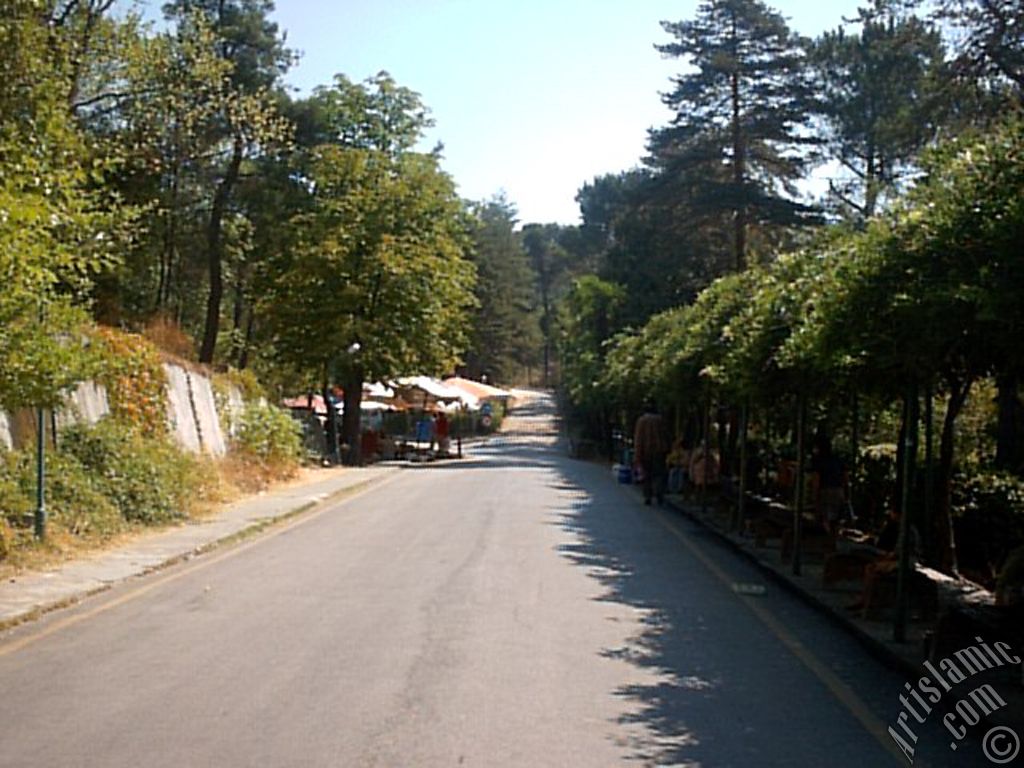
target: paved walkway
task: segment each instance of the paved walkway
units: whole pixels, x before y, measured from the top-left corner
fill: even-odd
[[[16,624],[106,589],[119,582],[151,572],[208,549],[233,536],[378,482],[399,469],[398,465],[377,465],[363,468],[337,468],[317,470],[310,481],[292,484],[235,502],[213,515],[188,522],[178,527],[142,535],[123,546],[84,557],[50,570],[29,572],[10,578],[0,585],[0,629]]]

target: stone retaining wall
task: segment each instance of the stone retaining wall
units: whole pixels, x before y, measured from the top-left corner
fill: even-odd
[[[227,451],[227,439],[222,430],[211,379],[205,375],[173,363],[163,363],[168,382],[166,402],[168,425],[176,441],[185,449],[196,453],[204,452],[214,456],[223,456]],[[64,406],[49,420],[50,428],[59,432],[63,427],[77,423],[94,423],[111,411],[106,389],[98,383],[88,381],[82,383],[65,398]],[[32,447],[35,443],[35,415],[30,411],[8,414],[0,410],[0,448],[11,449]],[[233,390],[229,393],[228,406],[231,414],[239,412],[243,403],[240,392]]]

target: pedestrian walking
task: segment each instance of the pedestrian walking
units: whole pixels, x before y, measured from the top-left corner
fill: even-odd
[[[656,498],[659,504],[663,504],[665,491],[666,459],[669,445],[663,420],[654,403],[650,402],[645,405],[644,412],[637,420],[634,432],[635,461],[641,466],[643,473],[643,482],[644,504],[651,505],[652,498]]]

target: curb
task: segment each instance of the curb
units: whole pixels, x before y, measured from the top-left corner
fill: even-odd
[[[258,535],[264,531],[300,517],[316,509],[332,504],[382,483],[404,467],[397,465],[378,475],[339,489],[321,498],[302,502],[277,514],[251,521],[237,530],[206,542],[127,575],[46,603],[35,605],[13,616],[0,620],[0,633],[37,620],[50,613],[77,605],[90,598],[108,591],[132,579],[142,578]]]

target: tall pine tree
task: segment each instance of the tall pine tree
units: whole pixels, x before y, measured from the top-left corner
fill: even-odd
[[[477,207],[475,216],[473,260],[477,268],[476,296],[479,306],[474,318],[470,349],[466,356],[468,372],[474,376],[486,375],[491,379],[506,382],[512,381],[522,368],[528,368],[540,362],[542,346],[541,331],[534,305],[534,286],[536,278],[520,236],[515,230],[516,214],[514,207],[501,195]]]
[[[731,257],[736,270],[744,269],[748,260],[748,233],[752,226],[792,226],[808,220],[813,211],[796,201],[795,183],[804,175],[808,160],[807,149],[814,141],[806,125],[815,105],[811,84],[805,73],[806,63],[803,42],[790,31],[783,17],[758,0],[704,0],[693,20],[661,23],[675,41],[655,47],[666,56],[684,59],[693,70],[674,78],[674,88],[662,98],[676,114],[670,126],[652,133],[650,142],[651,162],[665,173],[677,177],[689,197],[693,215],[732,229]]]
[[[829,130],[827,138],[828,154],[841,165],[843,176],[830,182],[830,196],[838,209],[858,221],[870,218],[887,195],[897,190],[899,182],[925,144],[935,138],[941,126],[949,93],[945,75],[944,51],[940,31],[906,11],[902,0],[874,0],[872,7],[860,8],[856,21],[860,34],[850,34],[842,27],[826,33],[814,42],[811,56],[823,93],[823,111]]]

